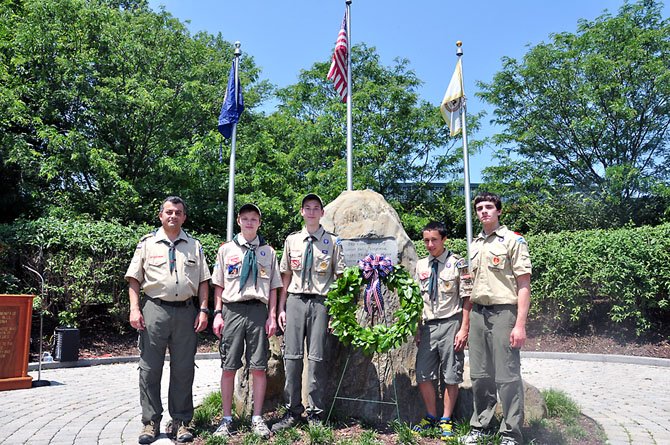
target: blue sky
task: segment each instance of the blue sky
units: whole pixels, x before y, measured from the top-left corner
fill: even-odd
[[[477,81],[489,82],[501,66],[501,57],[522,58],[529,46],[550,41],[550,33],[575,32],[579,19],[593,20],[607,10],[615,16],[623,0],[514,0],[510,1],[490,0],[459,2],[444,0],[416,0],[412,2],[395,0],[353,0],[351,35],[353,44],[364,42],[376,48],[384,64],[389,66],[396,57],[410,59],[410,66],[424,83],[419,92],[424,99],[438,106],[449,82],[456,62],[455,41],[463,41],[463,71],[469,111],[474,113],[484,110],[487,114],[484,127],[478,134],[469,134],[469,138],[481,138],[495,134],[496,127],[488,124],[494,110],[474,97]],[[204,30],[214,34],[221,32],[224,39],[233,42],[239,39],[244,56],[252,56],[262,71],[262,77],[281,87],[295,83],[301,70],[311,67],[313,62],[330,60],[345,8],[345,0],[242,0],[235,2],[228,0],[150,0],[151,7],[156,10],[161,5],[181,21],[190,21],[189,28],[192,32]],[[471,181],[480,182],[482,169],[491,164],[492,147],[484,147],[481,153],[471,158]],[[666,4],[663,10],[663,17],[670,16],[670,7]]]

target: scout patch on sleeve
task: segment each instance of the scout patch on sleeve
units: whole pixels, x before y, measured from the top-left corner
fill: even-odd
[[[518,236],[516,240],[517,243],[523,244],[527,244],[524,238],[520,233],[516,232],[513,233]]]

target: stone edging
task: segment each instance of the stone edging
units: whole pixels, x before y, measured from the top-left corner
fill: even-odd
[[[670,367],[670,359],[646,357],[618,355],[575,353],[554,352],[522,351],[520,356],[530,358],[583,361],[592,362],[611,363],[632,364],[649,366]],[[139,356],[123,356],[119,357],[111,357],[84,359],[72,362],[54,362],[42,364],[42,370],[65,368],[84,367],[108,364],[121,363],[130,363],[139,361]],[[213,353],[200,353],[196,354],[196,360],[215,359],[220,358],[219,353],[211,352]],[[29,363],[28,371],[38,371],[38,362]],[[165,357],[169,362],[169,354]]]

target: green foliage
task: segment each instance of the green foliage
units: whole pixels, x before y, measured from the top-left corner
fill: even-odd
[[[611,230],[598,230],[527,236],[533,264],[532,289],[533,295],[532,314],[563,326],[578,326],[604,318],[619,324],[631,321],[635,326],[638,334],[649,331],[670,314],[670,223],[659,226]]]
[[[331,287],[326,302],[332,319],[331,326],[333,332],[343,344],[352,346],[362,350],[364,354],[371,355],[375,353],[382,353],[401,346],[409,336],[414,335],[423,307],[423,301],[418,285],[409,273],[401,265],[395,265],[391,274],[380,279],[390,292],[397,291],[400,307],[393,315],[394,323],[389,326],[382,324],[366,327],[361,326],[356,317],[357,305],[364,281],[361,269],[357,266],[348,267],[343,274]]]
[[[289,445],[293,443],[297,442],[302,438],[299,431],[295,426],[290,428],[284,429],[278,432],[273,434],[273,443],[276,445]]]
[[[551,41],[531,47],[521,62],[504,57],[502,69],[489,84],[480,83],[482,98],[496,107],[494,122],[505,128],[495,139],[523,162],[522,174],[530,175],[532,183],[525,186],[530,193],[545,198],[542,191],[533,190],[531,184],[548,177],[550,187],[567,187],[595,198],[607,207],[607,218],[619,226],[626,224],[636,214],[638,198],[648,196],[656,184],[667,183],[669,177],[670,145],[670,46],[670,21],[661,17],[661,4],[655,1],[641,0],[634,3],[625,3],[616,15],[605,14],[593,21],[580,20],[576,33],[562,33],[551,35]],[[512,161],[512,175],[519,171]]]
[[[558,417],[562,419],[567,423],[573,422],[581,413],[579,406],[565,393],[558,390],[550,389],[548,390],[543,390],[542,395],[546,404],[549,417]]]
[[[7,280],[17,284],[18,291],[40,295],[40,284],[35,276],[23,268],[22,264],[28,265],[39,271],[45,278],[46,311],[44,315],[53,317],[60,325],[77,326],[98,308],[103,306],[117,324],[117,328],[128,319],[127,284],[123,278],[137,243],[141,237],[155,229],[149,226],[128,226],[112,222],[96,221],[84,218],[65,220],[48,217],[32,221],[19,220],[10,225],[0,225],[0,275]],[[200,238],[206,255],[212,264],[219,242],[215,237],[206,234]],[[38,299],[36,305],[42,304]]]
[[[211,425],[212,419],[214,419],[221,410],[221,395],[219,391],[209,394],[194,411],[193,420],[194,427],[202,429]]]
[[[314,424],[308,424],[306,427],[308,442],[311,445],[329,445],[334,443],[334,433],[331,427],[323,423],[318,423]]]
[[[410,426],[407,423],[399,421],[397,419],[391,422],[391,426],[394,431],[397,435],[397,443],[404,445],[415,445],[418,443],[418,439],[413,433]]]

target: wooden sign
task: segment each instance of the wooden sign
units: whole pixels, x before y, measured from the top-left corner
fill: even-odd
[[[0,390],[19,389],[31,388],[33,378],[27,375],[32,312],[33,295],[7,295],[1,294],[0,299]]]

